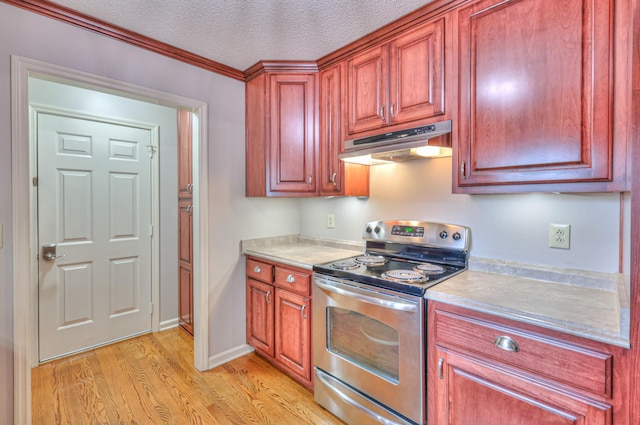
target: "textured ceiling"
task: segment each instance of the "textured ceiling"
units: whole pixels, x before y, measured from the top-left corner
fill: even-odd
[[[315,60],[385,25],[430,2],[432,0],[106,0],[52,0],[58,4],[199,55],[240,70],[245,70],[260,60]]]

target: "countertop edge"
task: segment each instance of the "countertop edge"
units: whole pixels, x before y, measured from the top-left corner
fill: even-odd
[[[496,316],[503,318],[517,321],[523,323],[538,326],[542,328],[553,330],[587,339],[612,345],[624,348],[630,348],[630,341],[618,335],[602,332],[597,329],[589,327],[582,327],[578,324],[567,325],[554,322],[543,316],[539,316],[532,314],[526,314],[518,310],[513,310],[502,307],[494,306],[489,307],[484,303],[476,302],[470,299],[443,294],[444,293],[427,292],[426,298],[429,300],[466,308],[471,310]]]

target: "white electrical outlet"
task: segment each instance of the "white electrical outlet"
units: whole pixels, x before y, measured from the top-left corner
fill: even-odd
[[[570,249],[570,225],[564,224],[549,224],[549,247],[552,248],[566,249]]]
[[[327,217],[327,227],[330,228],[334,228],[335,226],[335,215],[333,214],[328,214]]]

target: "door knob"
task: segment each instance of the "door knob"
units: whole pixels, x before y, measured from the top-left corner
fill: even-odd
[[[64,257],[66,255],[57,255],[57,245],[55,244],[44,244],[42,247],[42,258],[46,261],[54,261],[58,258]]]

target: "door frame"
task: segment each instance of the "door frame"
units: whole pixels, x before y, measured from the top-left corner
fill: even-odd
[[[194,228],[194,283],[194,351],[194,366],[201,371],[208,369],[209,328],[207,319],[209,270],[205,256],[208,245],[208,154],[207,149],[208,105],[204,102],[134,85],[22,57],[11,55],[11,106],[13,258],[13,334],[14,372],[14,423],[31,424],[31,368],[38,364],[37,305],[38,264],[37,259],[38,248],[35,222],[37,199],[32,184],[36,151],[30,136],[35,129],[30,128],[30,111],[28,95],[28,77],[32,76],[98,90],[108,93],[175,108],[191,110],[198,117],[198,139],[194,141]],[[157,331],[159,326],[158,304],[155,299],[152,320],[152,332]],[[151,248],[155,268],[158,263],[158,245]],[[153,243],[159,245],[159,238],[154,238]],[[152,297],[158,297],[157,288]]]

